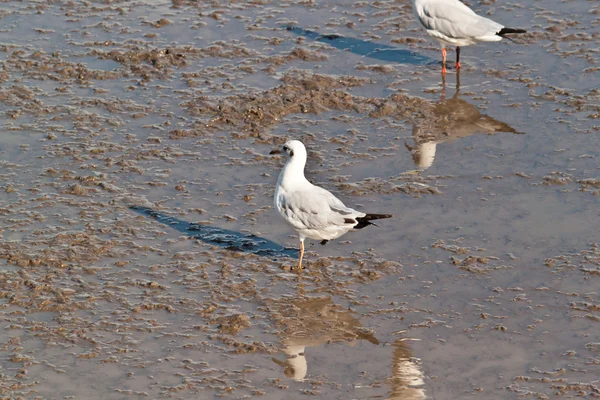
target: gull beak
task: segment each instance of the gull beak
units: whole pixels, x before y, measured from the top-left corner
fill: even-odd
[[[269,155],[270,153],[270,155],[281,154],[281,150],[277,149],[272,149],[274,150],[270,151]]]

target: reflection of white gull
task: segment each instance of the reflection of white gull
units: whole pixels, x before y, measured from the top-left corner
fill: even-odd
[[[436,153],[436,149],[438,142],[432,141],[420,143],[417,142],[415,147],[412,147],[405,143],[405,145],[412,155],[413,160],[416,166],[423,170],[429,168],[433,164],[435,157]]]
[[[275,207],[283,218],[298,232],[300,243],[300,251],[298,268],[302,268],[302,262],[305,238],[320,240],[323,245],[330,240],[337,238],[353,229],[360,229],[372,224],[372,220],[393,217],[388,214],[367,214],[345,206],[341,201],[328,191],[309,182],[304,175],[304,170],[307,159],[306,149],[302,142],[295,140],[287,141],[280,149],[273,150],[270,154],[286,154],[287,161],[279,176],[274,197]]]
[[[404,339],[400,339],[393,343],[394,351],[393,356],[392,375],[389,380],[391,391],[388,397],[389,400],[422,400],[426,398],[425,390],[421,387],[424,385],[423,377],[423,373],[420,367],[418,359],[412,357],[410,348]]]
[[[289,344],[282,350],[286,356],[286,363],[280,365],[284,366],[284,374],[289,377],[293,379],[298,381],[302,381],[305,377],[307,373],[308,369],[306,358],[304,351],[306,346],[302,345],[297,345]]]
[[[272,317],[275,321],[276,325],[282,328],[283,343],[286,360],[281,361],[273,357],[273,361],[282,367],[285,375],[295,380],[300,381],[304,379],[308,372],[308,362],[305,352],[306,348],[321,346],[326,343],[339,342],[353,342],[357,340],[366,340],[376,345],[380,343],[370,331],[362,327],[359,320],[354,317],[350,312],[332,303],[331,298],[305,298],[277,303],[269,306]]]
[[[427,169],[433,164],[436,154],[436,148],[439,143],[449,142],[478,133],[492,135],[498,132],[505,132],[519,134],[515,129],[505,123],[480,113],[477,107],[460,98],[458,88],[453,97],[448,100],[443,99],[432,108],[425,111],[422,118],[413,121],[412,137],[414,145],[405,144],[406,148],[410,151],[415,165],[421,169]]]
[[[442,51],[442,72],[446,73],[446,45],[456,46],[456,69],[460,69],[460,46],[468,46],[480,42],[500,41],[508,34],[525,33],[526,31],[522,29],[507,28],[500,24],[487,18],[478,15],[459,0],[413,0],[413,11],[419,23],[426,29],[428,34],[440,42]]]

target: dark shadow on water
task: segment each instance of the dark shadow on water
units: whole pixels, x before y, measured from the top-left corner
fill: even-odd
[[[261,256],[278,258],[285,257],[296,259],[298,258],[298,250],[286,247],[264,238],[235,231],[188,222],[165,214],[147,207],[139,206],[130,206],[131,209],[141,214],[152,218],[176,230],[201,241],[230,250],[254,254]]]
[[[296,34],[321,42],[326,43],[338,49],[348,51],[360,55],[388,62],[416,65],[441,65],[440,61],[419,54],[413,51],[399,48],[384,44],[376,43],[359,39],[332,34],[330,35],[323,35],[317,32],[293,26],[286,26],[287,30]]]

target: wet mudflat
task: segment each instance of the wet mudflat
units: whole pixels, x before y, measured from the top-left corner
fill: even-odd
[[[594,1],[551,2],[471,4],[498,21],[532,31],[515,41],[464,48],[460,76],[451,70],[443,83],[438,68],[439,50],[414,21],[410,2],[298,1],[174,2],[3,2],[1,7],[0,80],[0,395],[6,398],[82,399],[175,398],[325,398],[329,399],[600,398],[600,249],[598,242],[600,95],[600,8]],[[310,244],[302,273],[292,269],[296,238],[272,208],[272,194],[283,160],[267,155],[273,146],[291,138],[304,140],[309,152],[307,177],[363,211],[392,213],[396,217],[324,245]]]

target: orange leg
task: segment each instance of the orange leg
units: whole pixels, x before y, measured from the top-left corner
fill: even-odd
[[[446,72],[446,49],[444,48],[441,49],[442,53],[442,74],[445,74]]]
[[[457,46],[456,49],[456,68],[457,70],[461,68],[460,61],[460,47]]]
[[[300,241],[300,253],[299,258],[298,269],[302,269],[302,263],[304,251],[304,240]]]

